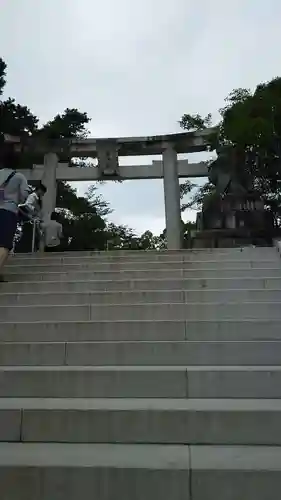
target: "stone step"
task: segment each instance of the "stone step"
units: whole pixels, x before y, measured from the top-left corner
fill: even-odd
[[[281,276],[279,277],[258,277],[222,278],[220,277],[206,278],[152,279],[130,279],[102,280],[66,281],[47,281],[17,282],[2,283],[0,289],[0,293],[32,293],[65,292],[99,292],[108,291],[112,292],[121,291],[178,290],[200,290],[204,289],[217,290],[260,290],[264,289],[281,290]]]
[[[28,263],[24,265],[7,265],[5,268],[5,274],[16,273],[21,274],[34,272],[35,273],[68,273],[88,271],[91,272],[123,272],[134,271],[180,270],[184,271],[195,270],[201,271],[206,269],[211,270],[221,270],[236,269],[240,270],[263,269],[281,268],[281,262],[277,255],[276,259],[251,261],[250,260],[240,261],[223,260],[211,261],[195,261],[183,262],[179,261],[155,262],[146,262],[140,263],[123,261],[125,263],[97,263],[93,261],[89,263],[78,262],[75,264],[57,264],[53,263],[49,264],[40,264]]]
[[[100,341],[163,341],[167,340],[180,341],[186,340],[201,341],[222,341],[281,340],[281,320],[215,320],[211,321],[203,320],[192,321],[162,320],[101,321],[67,322],[31,322],[21,323],[17,322],[1,323],[0,334],[0,342],[55,342]]]
[[[182,263],[197,261],[203,263],[207,261],[216,261],[229,260],[234,262],[245,261],[256,263],[260,261],[271,261],[281,259],[276,250],[270,249],[270,252],[259,254],[243,252],[229,254],[219,253],[208,253],[185,252],[178,254],[163,253],[153,254],[148,253],[125,256],[108,256],[104,255],[86,256],[77,256],[76,253],[70,254],[42,254],[36,254],[24,257],[16,255],[9,259],[9,266],[16,266],[30,264],[36,265],[69,264],[91,264],[95,263],[98,265],[106,264],[113,265],[124,265],[126,264],[145,265],[146,262],[163,263],[163,264],[175,261]]]
[[[195,366],[214,365],[218,366],[235,365],[240,366],[279,365],[281,357],[281,341],[210,341],[206,342],[194,341],[153,341],[147,342],[143,341],[109,342],[80,342],[69,342],[71,343],[57,342],[51,343],[45,342],[33,343],[26,342],[20,343],[10,342],[0,343],[0,366],[24,365],[43,366],[59,365],[78,366],[163,366],[167,365],[174,366],[181,365]]]
[[[41,292],[27,293],[0,293],[0,306],[9,306],[16,305],[20,306],[39,305],[49,305],[58,304],[63,305],[106,304],[124,304],[171,303],[208,302],[221,302],[225,303],[232,302],[254,301],[263,302],[281,302],[281,287],[279,290],[275,289],[261,289],[245,290],[247,289],[228,290],[220,289],[216,290],[206,289],[182,291],[184,290],[149,290],[139,291],[133,290],[129,291],[81,292],[49,292],[45,293]]]
[[[191,477],[190,490],[191,500],[274,500],[278,497],[281,485],[281,448],[277,446],[269,447],[261,446],[190,446]]]
[[[202,279],[216,278],[218,274],[220,278],[258,278],[263,279],[281,277],[281,267],[273,264],[272,268],[242,269],[172,269],[136,270],[100,271],[76,271],[54,272],[33,272],[26,269],[19,272],[7,272],[7,278],[9,282],[22,282],[27,281],[31,282],[46,281],[90,281],[94,280],[99,281],[104,280],[108,281],[146,279],[144,280],[167,279],[189,279],[193,278]]]
[[[107,256],[98,254],[93,256],[77,256],[75,251],[71,254],[41,254],[37,253],[29,256],[14,255],[9,260],[9,266],[40,265],[49,265],[86,264],[95,264],[100,265],[104,264],[115,265],[119,264],[123,265],[127,263],[138,265],[136,266],[143,265],[147,262],[158,264],[163,262],[163,265],[170,262],[176,261],[181,263],[193,260],[198,260],[201,262],[205,260],[216,260],[221,259],[221,255],[215,255],[209,254],[205,255],[197,254],[172,254],[168,253],[150,254],[146,253],[127,256]],[[274,260],[279,258],[277,252],[263,255],[264,260]],[[247,260],[251,259],[256,262],[260,257],[256,259],[254,255],[248,254],[250,255],[239,255],[239,259],[243,260]],[[237,260],[237,256],[235,254],[232,260]]]
[[[247,319],[264,319],[281,320],[281,302],[271,302],[245,301],[243,302],[206,302],[203,304],[200,302],[178,303],[173,304],[169,303],[129,304],[109,304],[61,305],[11,306],[0,306],[0,322],[20,322],[39,321],[83,321],[130,320],[200,320]]]
[[[0,441],[19,442],[96,443],[115,443],[132,444],[137,443],[162,444],[259,445],[281,445],[281,400],[271,399],[246,400],[238,399],[100,399],[57,399],[1,398],[0,403]]]
[[[0,443],[0,493],[2,498],[8,498],[14,500],[77,500],[83,491],[83,500],[119,500],[152,500],[156,499],[167,500],[277,500],[281,485],[281,448],[277,446],[216,446],[148,445],[45,443]]]
[[[0,367],[0,397],[29,398],[189,398],[254,398],[281,399],[281,365],[278,366],[173,366],[146,366],[80,367],[68,366],[20,367],[14,366]]]
[[[167,258],[177,256],[183,258],[196,255],[200,256],[209,255],[215,256],[221,254],[224,258],[229,255],[235,257],[252,255],[260,258],[265,255],[275,255],[278,250],[274,247],[261,247],[245,246],[247,247],[223,248],[190,249],[176,250],[150,250],[146,251],[134,250],[124,250],[102,251],[91,250],[87,251],[79,251],[57,252],[54,254],[43,253],[31,254],[17,254],[13,257],[16,259],[51,258],[79,258],[88,257],[105,260],[112,259],[125,259],[129,260],[142,258],[146,259],[155,258]]]
[[[108,321],[100,322],[96,321],[82,322],[54,322],[0,323],[0,341],[21,342],[35,342],[88,341],[139,340],[185,340],[185,321],[136,321]],[[276,322],[274,335],[278,335],[280,328],[280,340],[281,338],[281,322]],[[193,330],[195,336],[199,328],[196,323]],[[270,328],[271,324],[265,323],[265,330]],[[262,323],[257,322],[257,328]]]
[[[134,500],[152,500],[156,499],[167,500],[189,500],[189,451],[187,446],[131,445],[117,445],[67,444],[43,443],[39,444],[23,443],[0,443],[0,497],[6,500],[76,500],[81,497],[85,500]]]
[[[9,260],[9,267],[15,266],[36,265],[55,265],[80,264],[95,264],[100,265],[104,264],[115,265],[119,264],[123,265],[127,263],[131,264],[135,263],[136,266],[143,265],[147,262],[158,264],[163,262],[163,265],[170,262],[176,261],[181,263],[193,260],[198,260],[201,262],[205,260],[217,260],[221,259],[221,255],[214,255],[210,254],[206,255],[180,254],[159,253],[159,255],[155,254],[141,254],[126,256],[114,256],[108,257],[98,254],[94,256],[77,256],[75,252],[72,254],[40,254],[38,253],[28,256],[13,255]],[[277,251],[273,253],[264,255],[264,260],[274,260],[279,258]],[[241,260],[247,260],[251,259],[256,262],[260,260],[251,255],[247,256],[238,255]],[[232,260],[237,260],[235,255]]]
[[[0,306],[23,305],[46,305],[59,304],[64,305],[103,304],[103,305],[121,303],[119,304],[148,303],[177,303],[184,302],[186,297],[186,292],[179,290],[159,290],[151,291],[139,291],[99,292],[50,292],[44,293],[40,292],[34,293],[22,293],[16,294],[6,293],[0,293]],[[271,297],[281,301],[281,289],[280,293],[277,291],[273,291]],[[267,294],[265,290],[261,291],[262,293],[258,295],[262,299],[267,298]],[[245,297],[250,296],[246,294]]]
[[[157,398],[186,398],[187,380],[185,367],[102,367],[69,367],[65,366],[25,367],[0,367],[0,397],[71,398],[135,398]]]

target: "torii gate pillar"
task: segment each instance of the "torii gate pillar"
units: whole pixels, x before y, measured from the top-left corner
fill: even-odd
[[[178,174],[177,157],[177,153],[173,147],[173,145],[168,143],[163,152],[163,167],[164,189],[165,206],[166,226],[166,230],[167,246],[168,250],[180,250],[182,247],[182,225],[181,220],[180,197],[179,179]]]
[[[57,184],[56,178],[56,174],[58,162],[58,158],[57,154],[53,153],[47,153],[44,157],[44,170],[42,179],[42,183],[46,186],[47,190],[45,196],[44,194],[42,212],[43,210],[43,219],[44,221],[49,219],[56,206]]]

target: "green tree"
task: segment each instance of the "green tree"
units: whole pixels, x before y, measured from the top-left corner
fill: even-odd
[[[0,136],[5,133],[13,135],[19,135],[21,136],[33,134],[37,128],[38,124],[38,118],[34,115],[31,112],[27,107],[16,103],[14,99],[10,98],[4,100],[0,100]],[[6,64],[0,57],[0,97],[3,93],[6,82]]]
[[[197,211],[199,211],[202,209],[203,201],[206,203],[208,199],[212,199],[215,194],[215,188],[213,184],[209,182],[208,182],[200,186],[194,185],[194,186],[191,192],[190,190],[191,195],[189,200],[185,203],[183,203],[181,208],[183,212],[188,209],[193,209]]]
[[[7,66],[3,59],[1,57],[0,60],[0,95],[2,95],[4,87],[6,83],[6,70]]]
[[[86,250],[90,249],[103,250],[106,246],[107,237],[105,216],[110,212],[108,205],[100,196],[95,194],[97,188],[94,186],[91,187],[91,196],[87,192],[85,196],[77,196],[76,190],[68,184],[60,181],[58,184],[56,207],[60,214],[61,222],[64,228],[64,248],[71,250]]]
[[[9,98],[5,101],[1,101],[0,105],[1,105],[0,133],[3,134],[5,133],[17,136],[28,136],[33,134],[37,130],[38,118],[34,116],[31,112],[26,106],[22,106],[16,103],[14,99]]]
[[[106,244],[106,222],[105,217],[110,212],[108,204],[97,194],[97,187],[93,185],[85,196],[78,196],[75,189],[65,182],[58,182],[57,205],[64,226],[65,236],[64,246],[74,249],[93,248],[103,249]],[[61,114],[56,115],[54,119],[39,127],[39,120],[27,107],[16,103],[14,99],[10,98],[0,101],[1,111],[0,134],[7,133],[19,137],[31,136],[49,139],[74,138],[84,138],[87,134],[87,126],[90,120],[87,114],[74,108],[68,108]],[[33,163],[41,163],[43,158],[30,154],[15,155],[14,164],[16,168],[30,167]],[[0,58],[0,93],[2,95],[6,81],[6,63]],[[80,167],[84,165],[84,159],[80,159],[78,163]]]
[[[183,212],[188,209],[201,210],[202,204],[204,199],[207,194],[210,195],[212,194],[214,188],[209,182],[201,186],[196,185],[189,180],[187,180],[182,184],[180,186],[180,194],[182,202],[181,207],[181,211]],[[194,115],[184,114],[181,119],[179,123],[182,128],[187,131],[193,131],[204,130],[212,126],[212,115],[208,114],[206,117],[202,117],[198,114]],[[184,203],[185,195],[189,195],[188,201]],[[211,140],[214,140],[213,136]]]
[[[179,122],[181,127],[185,130],[191,131],[200,130],[206,129],[206,128],[211,126],[212,120],[212,116],[213,115],[209,114],[204,118],[202,118],[199,114],[193,115],[188,114],[184,114]]]
[[[266,83],[259,84],[254,91],[241,88],[233,90],[225,100],[225,105],[220,111],[221,119],[217,126],[217,133],[210,138],[214,150],[229,145],[235,149],[237,161],[237,169],[242,168],[251,176],[255,190],[260,193],[266,204],[273,212],[277,220],[281,215],[281,82],[281,78],[277,77]],[[184,115],[179,123],[186,130],[203,130],[212,123],[210,114],[205,119],[198,115]],[[213,186],[209,183],[194,192],[189,201],[183,208],[199,207],[204,199],[213,195]]]
[[[217,140],[218,145],[226,143],[235,146],[245,162],[245,168],[249,170],[255,182],[255,187],[260,190],[263,195],[276,192],[281,171],[280,165],[281,141],[281,78],[276,78],[267,83],[258,85],[253,93],[245,89],[240,89],[231,93],[229,97],[226,99],[227,105],[221,110],[222,120]]]
[[[66,108],[64,112],[55,116],[54,119],[46,123],[38,132],[41,135],[45,136],[50,139],[75,138],[85,138],[88,133],[86,126],[90,122],[90,118],[88,116],[86,112],[81,112],[75,108]]]
[[[153,250],[161,248],[161,245],[162,241],[160,237],[153,235],[152,231],[147,230],[139,237],[138,241],[139,249],[142,250]]]
[[[107,249],[111,250],[112,249],[129,250],[138,249],[138,238],[134,231],[130,228],[124,225],[116,225],[113,223],[109,223],[106,228],[107,236],[106,238],[107,242]]]
[[[218,146],[228,144],[233,145],[237,151],[238,163],[237,168],[242,165],[246,172],[252,177],[255,190],[259,192],[269,209],[273,212],[276,221],[279,221],[281,213],[281,188],[280,184],[281,176],[281,78],[277,77],[266,83],[259,84],[253,92],[247,89],[239,89],[232,92],[226,99],[226,105],[221,111],[222,118],[216,142]]]
[[[60,210],[65,236],[64,246],[71,250],[88,250],[92,249],[103,250],[106,244],[106,220],[103,218],[111,212],[107,203],[101,197],[97,195],[97,187],[94,185],[91,186],[85,196],[78,196],[75,189],[65,182],[58,182],[57,202],[56,206]],[[54,119],[46,124],[37,132],[38,136],[46,137],[50,139],[75,138],[83,138],[87,136],[87,131],[86,127],[90,120],[87,113],[82,113],[76,109],[67,108],[64,113],[56,115]],[[86,160],[82,158],[76,163],[76,168],[84,166]]]

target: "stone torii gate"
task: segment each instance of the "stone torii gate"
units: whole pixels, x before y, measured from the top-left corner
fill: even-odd
[[[209,146],[209,136],[215,129],[207,129],[202,131],[190,132],[160,136],[134,137],[107,139],[71,139],[47,140],[28,138],[15,144],[16,151],[33,153],[37,156],[44,158],[44,165],[35,165],[30,169],[22,171],[29,182],[41,180],[48,189],[43,201],[43,208],[44,218],[47,219],[54,210],[56,205],[57,180],[74,181],[154,179],[163,178],[164,184],[165,212],[166,220],[167,244],[168,250],[177,250],[182,248],[181,235],[181,223],[179,177],[202,177],[208,175],[206,163],[189,164],[188,160],[177,160],[178,153],[189,153],[206,151]],[[162,161],[153,161],[151,165],[144,165],[120,166],[118,161],[120,156],[158,155],[162,154]],[[69,161],[74,157],[86,157],[97,158],[98,165],[80,168],[74,166]]]

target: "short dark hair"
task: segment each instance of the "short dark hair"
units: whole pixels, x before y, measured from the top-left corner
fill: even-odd
[[[50,219],[53,220],[57,221],[58,215],[56,212],[52,212],[51,215]]]

